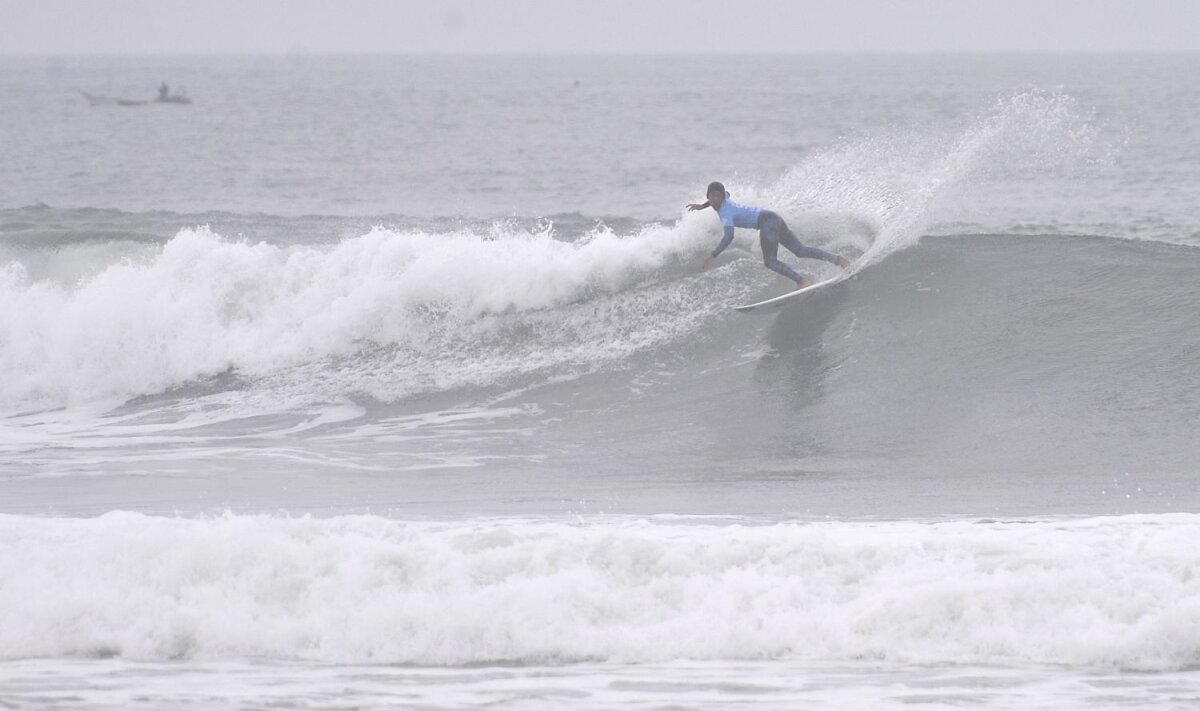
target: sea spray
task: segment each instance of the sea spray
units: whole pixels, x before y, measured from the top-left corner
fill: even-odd
[[[827,244],[842,243],[863,252],[866,264],[877,263],[892,253],[915,246],[935,215],[940,202],[951,199],[967,186],[1013,175],[1078,170],[1112,157],[1112,147],[1102,144],[1096,118],[1079,107],[1077,99],[1062,93],[1028,88],[1000,98],[988,111],[969,119],[962,127],[912,128],[847,140],[811,156],[788,171],[778,182],[755,194],[787,215],[803,238]]]

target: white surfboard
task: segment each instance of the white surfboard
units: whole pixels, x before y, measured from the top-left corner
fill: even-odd
[[[802,289],[798,289],[766,300],[746,305],[734,306],[735,310],[744,313],[764,314],[773,313],[790,301],[800,296],[845,280],[853,275],[853,271],[846,271],[841,274],[832,278],[816,283]]]

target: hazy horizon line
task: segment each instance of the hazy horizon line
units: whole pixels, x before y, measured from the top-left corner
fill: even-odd
[[[0,50],[0,57],[13,58],[120,57],[260,57],[283,58],[377,56],[436,56],[440,57],[463,56],[561,56],[565,57],[612,56],[647,57],[807,56],[847,56],[851,55],[874,56],[909,55],[938,56],[1006,56],[1017,55],[1040,56],[1127,56],[1132,55],[1183,56],[1200,55],[1200,50],[1162,49],[1067,49],[1057,50],[1035,49],[897,49],[863,50],[842,49],[757,51],[715,50],[620,51],[616,50],[489,50],[469,51],[401,50],[358,51],[350,50],[303,50],[286,51],[210,51],[188,52],[117,52],[101,51],[79,52],[7,52]]]

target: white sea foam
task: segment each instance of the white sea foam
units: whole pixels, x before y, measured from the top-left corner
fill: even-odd
[[[53,278],[34,279],[20,262],[9,262],[0,273],[0,400],[16,409],[154,392],[232,368],[253,378],[307,365],[323,370],[326,358],[352,358],[369,348],[397,373],[391,395],[482,380],[568,361],[597,362],[621,357],[677,333],[683,325],[661,317],[662,313],[707,311],[694,284],[676,283],[685,262],[691,272],[703,247],[704,224],[686,220],[674,227],[648,226],[637,234],[622,237],[601,229],[574,243],[557,240],[549,233],[523,233],[497,228],[493,234],[431,234],[381,228],[327,247],[284,247],[227,240],[205,228],[183,230],[151,257],[114,263],[68,287]],[[502,348],[505,338],[526,348]],[[562,316],[543,313],[564,308]]]
[[[229,515],[210,519],[174,519],[113,512],[95,519],[0,518],[0,659],[77,655],[116,655],[136,659],[254,657],[345,662],[448,664],[597,660],[647,662],[677,659],[876,660],[905,663],[1034,663],[1179,670],[1200,663],[1200,562],[1196,549],[1200,517],[1191,514],[1013,522],[840,522],[751,524],[670,519],[514,520],[414,523],[365,516],[321,519]]]

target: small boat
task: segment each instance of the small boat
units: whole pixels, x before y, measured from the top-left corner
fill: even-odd
[[[127,107],[146,106],[152,104],[164,104],[187,105],[192,104],[192,99],[184,92],[171,94],[160,89],[158,96],[151,100],[130,99],[94,94],[79,89],[79,91],[92,107],[109,106],[122,106]]]

